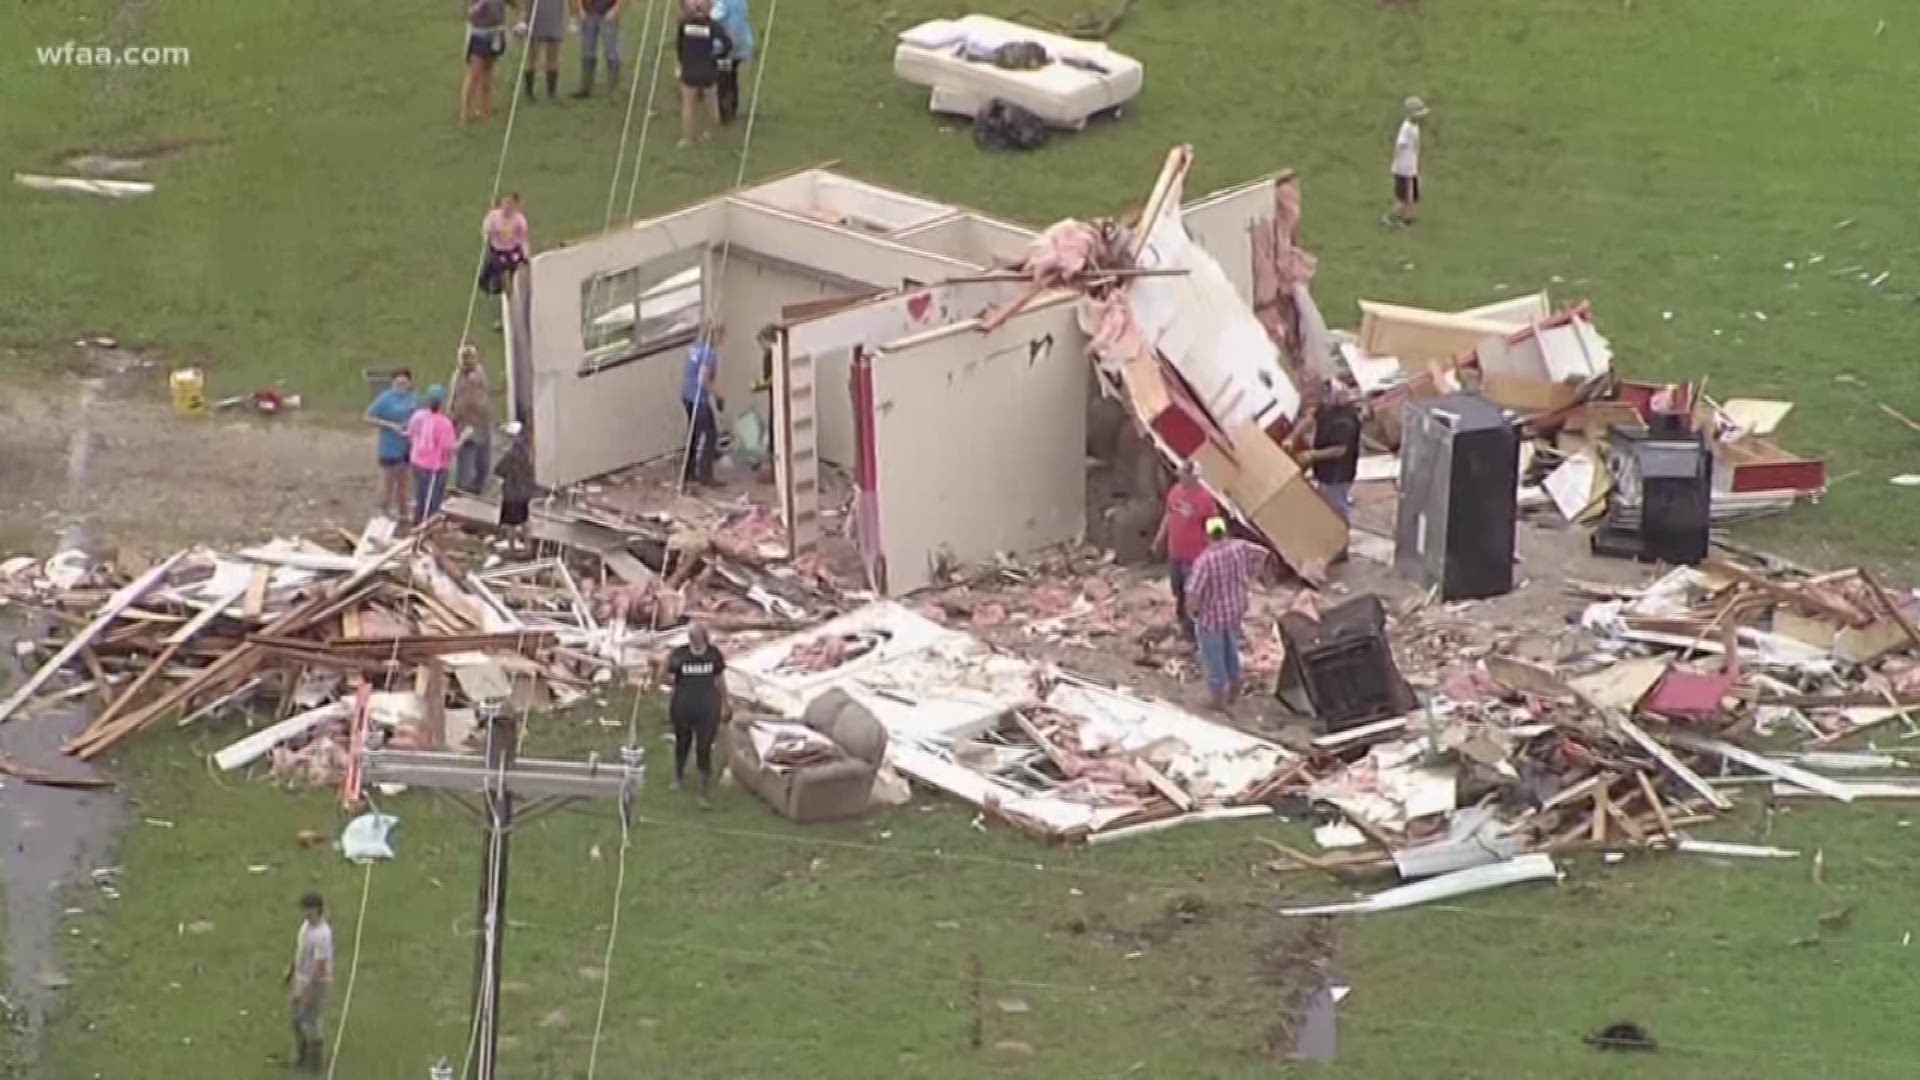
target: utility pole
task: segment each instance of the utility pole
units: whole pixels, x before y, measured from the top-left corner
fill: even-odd
[[[595,756],[584,762],[518,758],[519,724],[495,702],[483,702],[476,710],[487,734],[485,757],[462,753],[383,750],[363,751],[361,764],[366,782],[396,783],[431,790],[469,811],[481,824],[485,841],[480,874],[472,1001],[475,1046],[470,1071],[459,1080],[496,1080],[499,999],[505,930],[510,838],[513,828],[580,799],[616,799],[623,818],[630,821],[634,795],[644,776],[644,752],[637,746],[622,747],[619,763],[604,763]]]

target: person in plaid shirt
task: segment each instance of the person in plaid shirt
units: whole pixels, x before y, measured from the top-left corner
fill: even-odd
[[[1226,521],[1215,516],[1205,524],[1210,546],[1194,561],[1186,585],[1187,610],[1193,622],[1200,655],[1212,703],[1217,710],[1226,711],[1238,695],[1240,679],[1239,636],[1248,605],[1253,578],[1271,565],[1272,553],[1257,544],[1229,537]]]

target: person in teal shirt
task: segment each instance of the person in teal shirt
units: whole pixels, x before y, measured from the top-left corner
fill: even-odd
[[[407,435],[407,423],[420,404],[413,390],[410,370],[402,368],[393,375],[390,385],[376,397],[365,413],[364,419],[377,428],[376,451],[381,477],[380,511],[396,522],[408,521],[409,505],[410,440]]]

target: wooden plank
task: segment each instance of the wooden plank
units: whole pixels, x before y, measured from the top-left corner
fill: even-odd
[[[1863,568],[1859,571],[1862,580],[1889,616],[1895,620],[1914,648],[1920,649],[1920,632],[1897,604],[1881,586],[1871,572]]]
[[[162,642],[167,645],[177,645],[186,643],[203,631],[211,622],[234,604],[241,601],[248,593],[250,586],[243,584],[218,597],[203,608],[191,619]]]
[[[1634,774],[1638,785],[1659,823],[1661,831],[1669,837],[1674,837],[1676,833],[1675,825],[1646,772],[1636,770]]]
[[[421,668],[417,686],[424,703],[424,712],[421,735],[424,749],[440,750],[447,748],[446,700],[448,677],[447,667],[437,660],[428,660]]]
[[[1729,810],[1733,805],[1726,797],[1706,782],[1668,750],[1625,715],[1617,712],[1610,712],[1606,714],[1612,723],[1632,741],[1716,809]]]
[[[255,619],[260,618],[264,611],[266,595],[273,571],[272,567],[264,565],[256,565],[253,569],[252,576],[244,594],[242,613],[244,618]]]
[[[91,677],[92,690],[99,696],[103,707],[110,706],[113,699],[111,691],[111,681],[107,676],[94,649],[89,647],[82,650],[81,657]]]
[[[1837,782],[1784,762],[1765,757],[1731,744],[1676,730],[1669,735],[1672,742],[1689,748],[1715,754],[1753,770],[1844,802],[1853,802],[1854,795],[1847,784]]]
[[[1052,742],[1019,710],[1015,709],[1011,714],[1015,723],[1025,735],[1036,743],[1064,778],[1073,779],[1074,771]]]
[[[1593,802],[1593,810],[1589,824],[1590,830],[1589,839],[1596,844],[1606,843],[1609,815],[1609,807],[1607,789],[1603,786],[1596,790]]]
[[[1775,600],[1793,605],[1801,610],[1824,616],[1849,626],[1863,625],[1860,611],[1850,606],[1835,603],[1815,592],[1805,592],[1783,585],[1728,560],[1710,556],[1705,565],[1705,569],[1722,574]]]
[[[72,638],[0,705],[0,723],[9,718],[49,680],[69,663],[111,624],[123,610],[130,607],[162,581],[175,564],[185,556],[185,551],[174,554],[114,594],[91,623]]]
[[[215,764],[225,772],[246,766],[282,744],[302,736],[327,723],[344,719],[351,715],[351,704],[344,701],[336,701],[299,714],[249,735],[217,751],[213,756]]]
[[[1170,800],[1184,813],[1193,810],[1194,802],[1191,796],[1157,768],[1145,760],[1136,758],[1136,763],[1155,790]]]
[[[1640,827],[1623,809],[1620,802],[1609,798],[1604,803],[1605,810],[1615,824],[1619,825],[1622,831],[1635,842],[1644,844],[1646,840],[1645,833]]]

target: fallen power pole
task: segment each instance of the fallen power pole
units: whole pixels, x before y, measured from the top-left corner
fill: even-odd
[[[402,784],[432,790],[467,810],[481,823],[485,837],[479,886],[472,1010],[473,1048],[467,1052],[471,1065],[461,1080],[494,1080],[497,1061],[499,997],[505,929],[510,836],[512,829],[580,799],[615,799],[623,819],[630,822],[634,794],[644,775],[644,753],[638,746],[622,748],[619,763],[519,759],[516,752],[520,725],[495,703],[484,703],[479,710],[488,735],[484,759],[461,753],[379,750],[362,752],[364,781]]]

